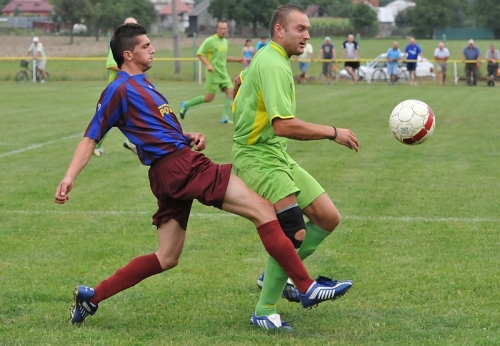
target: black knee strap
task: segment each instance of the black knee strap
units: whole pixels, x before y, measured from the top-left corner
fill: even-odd
[[[305,229],[305,224],[302,211],[298,204],[294,204],[277,212],[277,217],[280,224],[285,234],[292,242],[295,248],[300,248],[302,241],[300,241],[295,238],[295,234],[301,230]]]

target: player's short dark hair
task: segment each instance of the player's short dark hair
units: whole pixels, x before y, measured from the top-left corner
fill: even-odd
[[[292,4],[286,4],[278,7],[274,12],[271,19],[270,24],[270,30],[271,38],[273,38],[274,34],[274,28],[276,24],[280,24],[281,26],[285,28],[287,24],[288,16],[291,12],[298,12],[306,14],[305,13],[305,12],[302,8]]]
[[[138,42],[136,37],[142,35],[146,35],[147,31],[144,27],[139,24],[132,23],[124,24],[117,27],[112,38],[110,42],[110,46],[113,56],[113,57],[117,64],[120,69],[124,61],[123,53],[127,50],[132,51],[137,43]]]

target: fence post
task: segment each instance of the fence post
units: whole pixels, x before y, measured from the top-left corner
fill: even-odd
[[[195,31],[193,34],[193,57],[196,58],[197,56],[197,46],[196,42],[197,34]],[[193,81],[196,81],[197,75],[196,61],[193,61]]]
[[[202,83],[202,64],[200,60],[198,60],[198,84],[201,85]]]
[[[458,77],[457,64],[458,63],[454,62],[454,72],[455,78],[454,76],[455,84],[456,86],[458,83],[458,79],[459,79]]]

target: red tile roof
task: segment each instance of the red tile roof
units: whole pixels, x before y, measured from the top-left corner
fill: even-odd
[[[48,13],[52,12],[53,8],[48,2],[47,0],[13,0],[2,9],[2,13],[14,13],[18,6],[20,13]]]
[[[191,12],[193,8],[179,0],[175,0],[177,1],[177,11],[179,14],[185,12]],[[159,14],[162,15],[171,15],[172,13],[172,3],[170,2],[161,10]]]

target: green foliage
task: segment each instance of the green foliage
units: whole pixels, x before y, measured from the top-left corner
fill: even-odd
[[[478,26],[483,27],[489,28],[493,30],[496,38],[500,38],[500,2],[497,0],[476,0],[475,2],[474,11],[476,15]]]
[[[310,22],[311,26],[310,30],[309,30],[311,37],[334,36],[346,36],[354,32],[354,29],[349,20],[350,19],[332,18],[310,18]]]
[[[363,35],[370,36],[375,36],[378,32],[378,25],[377,16],[376,12],[372,10],[369,6],[363,3],[353,5],[350,11],[349,16],[350,21],[355,30]]]

